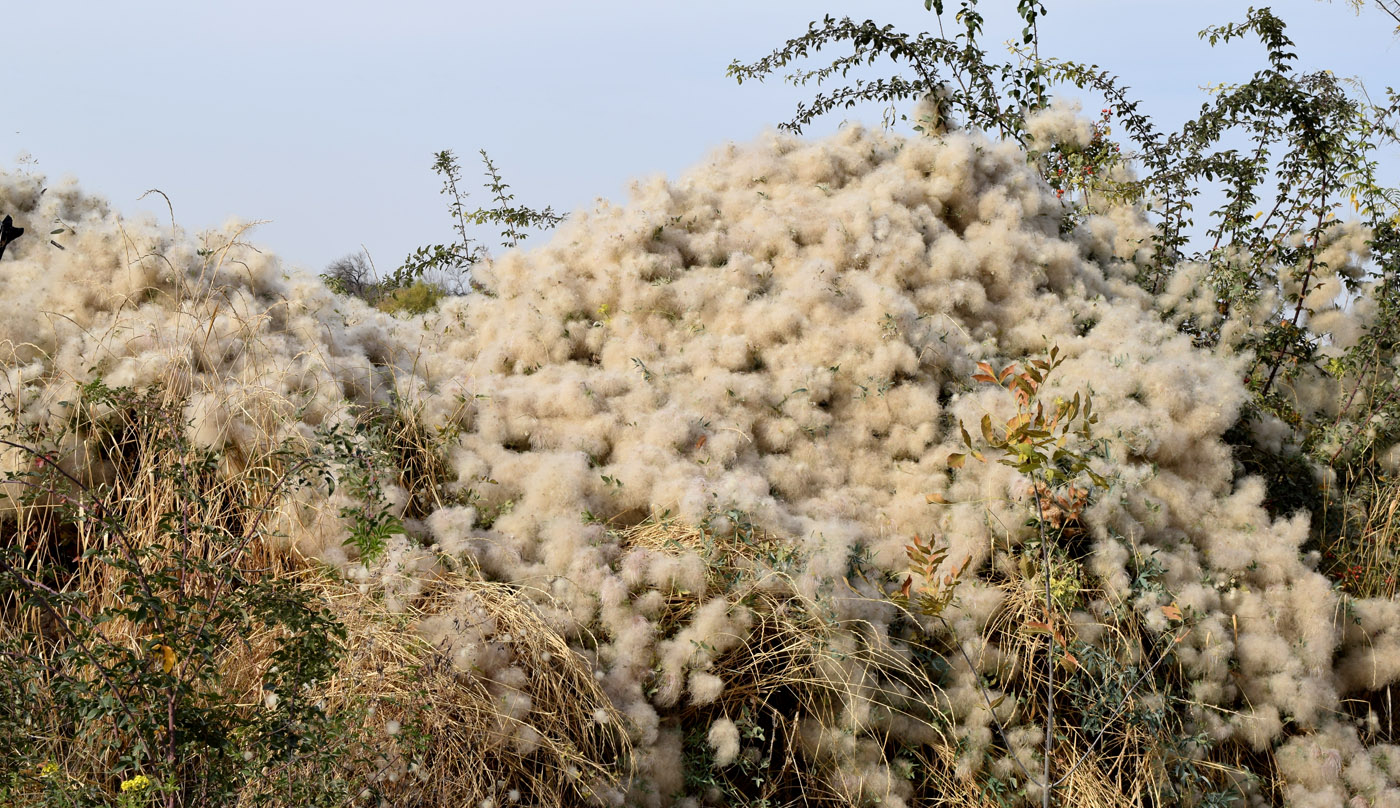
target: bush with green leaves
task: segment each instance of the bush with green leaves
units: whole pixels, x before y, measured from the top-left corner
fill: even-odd
[[[346,805],[374,786],[371,776],[385,738],[365,736],[363,711],[353,703],[327,707],[317,688],[335,675],[345,652],[346,630],[302,577],[286,573],[264,550],[271,504],[301,486],[326,486],[335,472],[365,458],[354,440],[328,437],[312,450],[284,445],[235,487],[222,475],[218,453],[191,446],[179,408],[158,392],[110,388],[98,381],[84,387],[74,429],[99,430],[99,412],[123,414],[103,440],[117,474],[109,481],[94,484],[67,470],[59,435],[10,435],[3,443],[28,453],[29,467],[0,481],[27,508],[0,521],[0,592],[0,756],[9,764],[0,782],[0,802],[9,805],[81,806],[100,805],[222,806],[235,804]],[[381,539],[382,510],[367,506],[350,538],[367,551]]]

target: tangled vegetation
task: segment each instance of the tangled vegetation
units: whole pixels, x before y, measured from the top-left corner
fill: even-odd
[[[1395,141],[1396,94],[1377,104],[1328,73],[1297,75],[1284,24],[1267,9],[1204,33],[1213,42],[1257,38],[1267,63],[1246,82],[1225,87],[1178,133],[1160,133],[1110,73],[1039,54],[1040,2],[1017,2],[1025,31],[1011,63],[989,61],[976,0],[961,0],[952,38],[829,18],[733,76],[748,81],[785,69],[823,88],[785,128],[859,101],[917,102],[910,135],[851,128],[820,142],[779,134],[720,150],[679,181],[638,184],[629,203],[559,217],[516,205],[488,158],[492,208],[468,211],[452,153],[436,155],[457,240],[419,250],[389,277],[355,256],[312,279],[245,245],[241,230],[199,235],[119,216],[99,200],[25,172],[0,175],[0,206],[28,229],[54,223],[52,241],[14,240],[0,275],[0,752],[0,803],[19,805],[1063,805],[1400,805],[1400,755],[1390,691],[1400,677],[1400,607],[1395,596],[1400,414],[1400,191],[1379,181],[1379,148]],[[541,248],[487,256],[467,227],[496,222],[509,249],[532,227],[561,225]],[[1090,119],[1050,95],[1067,84],[1110,105]],[[1198,244],[1189,239],[1204,186],[1224,192]],[[891,59],[897,72],[840,87],[847,73]]]

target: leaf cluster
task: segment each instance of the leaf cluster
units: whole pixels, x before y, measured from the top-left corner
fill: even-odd
[[[834,111],[868,103],[885,105],[887,119],[895,116],[894,104],[907,100],[933,99],[937,106],[937,119],[931,127],[935,131],[956,123],[993,132],[1024,143],[1026,112],[1046,106],[1048,88],[1040,65],[1033,63],[990,63],[980,38],[985,23],[976,0],[961,0],[953,19],[960,29],[951,37],[942,34],[944,0],[926,0],[926,8],[937,13],[940,34],[899,32],[887,24],[827,16],[764,57],[747,64],[734,60],[726,72],[739,83],[763,79],[832,47],[848,46],[851,52],[835,57],[830,64],[809,69],[795,68],[784,77],[790,84],[823,86],[847,78],[853,69],[868,68],[886,59],[910,70],[872,78],[857,77],[851,84],[818,92],[810,102],[800,102],[793,117],[778,127],[798,133],[817,118]],[[1022,41],[1028,45],[1037,43],[1036,21],[1047,13],[1043,4],[1034,0],[1018,0],[1017,11],[1023,22]]]
[[[42,526],[25,541],[6,540],[0,548],[0,606],[8,616],[0,637],[0,756],[17,765],[0,790],[7,805],[106,805],[114,798],[175,806],[287,803],[314,805],[347,805],[364,787],[360,715],[353,708],[330,710],[313,694],[336,673],[345,652],[346,630],[324,604],[295,578],[267,574],[253,564],[272,502],[281,495],[331,477],[331,457],[286,446],[274,454],[261,499],[229,507],[216,453],[189,444],[179,409],[151,393],[108,387],[98,380],[84,387],[77,424],[96,422],[102,412],[124,412],[128,423],[110,444],[122,450],[116,466],[145,489],[84,484],[53,452],[7,439],[3,443],[28,454],[33,464],[0,481],[32,511],[45,514]],[[254,704],[244,702],[246,685],[230,678],[240,658],[263,658]],[[64,563],[42,562],[43,548],[67,535],[78,537],[78,556]],[[151,514],[152,491],[170,492],[161,511]]]
[[[1071,400],[1056,399],[1048,412],[1038,395],[1048,375],[1064,361],[1056,346],[1049,349],[1045,358],[1030,360],[1019,367],[1014,362],[995,372],[989,363],[981,362],[972,380],[1002,386],[1015,398],[1017,413],[1004,424],[994,424],[990,414],[985,414],[980,423],[980,432],[985,446],[1002,454],[996,461],[1027,475],[1043,475],[1052,485],[1083,473],[1098,487],[1107,487],[1107,480],[1090,468],[1090,456],[1069,447],[1071,435],[1086,441],[1092,440],[1091,426],[1099,420],[1092,410],[1092,394],[1076,392]],[[985,463],[987,457],[975,444],[969,431],[960,423],[960,433],[967,452],[950,454],[947,462],[951,468],[962,468],[968,456]]]

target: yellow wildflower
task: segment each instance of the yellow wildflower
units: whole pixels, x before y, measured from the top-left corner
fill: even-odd
[[[120,786],[122,792],[135,791],[141,791],[149,787],[151,781],[144,775],[139,774],[130,780],[123,781]]]
[[[55,762],[49,761],[42,765],[39,770],[40,777],[47,778],[58,772],[58,766]]]

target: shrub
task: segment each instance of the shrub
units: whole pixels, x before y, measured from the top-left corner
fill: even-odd
[[[4,444],[28,453],[29,468],[0,481],[28,507],[25,517],[0,524],[0,607],[6,616],[0,636],[0,756],[12,764],[0,792],[9,805],[129,805],[214,806],[241,804],[345,805],[370,784],[361,716],[353,703],[328,710],[319,689],[335,675],[344,658],[346,630],[302,577],[275,570],[264,549],[268,506],[289,489],[319,482],[329,470],[331,458],[283,446],[236,485],[221,477],[217,454],[190,445],[181,413],[161,392],[110,388],[96,380],[82,390],[78,423],[97,410],[125,412],[123,425],[105,438],[118,469],[114,483],[91,485],[68,471],[53,452],[4,438]],[[29,435],[53,446],[62,435]]]
[[[412,285],[393,289],[383,296],[375,305],[379,310],[396,315],[411,315],[422,314],[434,309],[446,293],[441,286],[422,281],[416,281]]]

